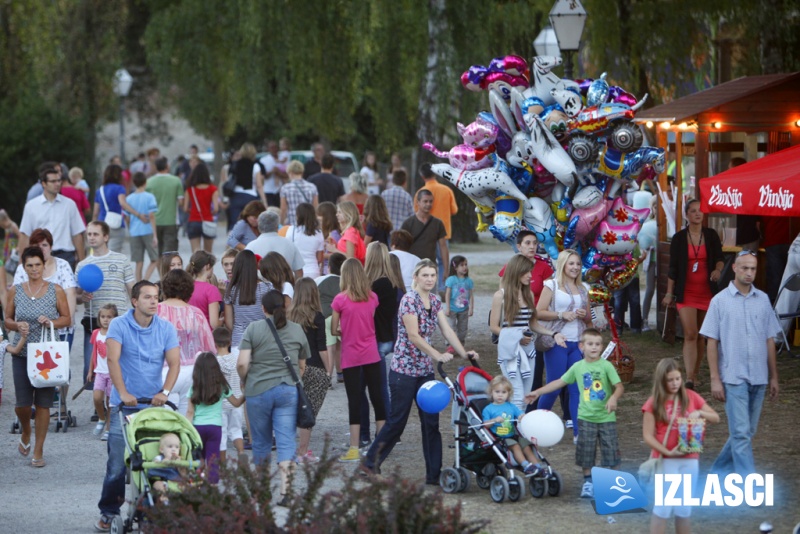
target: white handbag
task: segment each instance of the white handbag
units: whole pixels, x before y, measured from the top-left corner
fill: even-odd
[[[109,227],[111,229],[118,229],[122,227],[123,219],[122,214],[111,211],[110,210],[108,205],[104,193],[102,185],[100,189],[101,198],[103,202],[106,213],[104,221]]]
[[[69,346],[67,341],[59,341],[56,336],[52,321],[49,324],[50,339],[48,340],[47,327],[42,328],[39,343],[29,342],[27,346],[27,367],[29,379],[33,387],[37,388],[62,386],[69,384]]]

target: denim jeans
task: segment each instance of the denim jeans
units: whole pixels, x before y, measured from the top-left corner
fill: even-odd
[[[394,342],[378,342],[378,351],[381,358],[380,362],[381,376],[381,392],[384,403],[385,412],[388,416],[391,412],[391,405],[390,394],[388,384],[388,370],[389,366],[388,355],[393,352]],[[361,391],[360,428],[360,442],[365,443],[371,441],[370,427],[369,404],[367,400],[366,389],[366,383],[362,380]]]
[[[392,401],[392,410],[385,425],[371,446],[366,456],[364,464],[368,469],[374,469],[382,464],[391,452],[405,429],[418,390],[425,383],[435,378],[433,374],[419,377],[407,376],[390,370],[389,379],[389,385]],[[429,414],[418,409],[422,438],[422,446],[426,467],[426,482],[438,484],[442,463],[442,440],[439,428],[439,414]]]
[[[544,354],[544,358],[548,383],[560,378],[572,365],[582,359],[582,355],[578,347],[578,342],[567,341],[567,349],[556,345]],[[579,396],[578,383],[568,384],[569,404],[570,413],[573,421],[577,420]],[[560,394],[559,390],[541,396],[537,408],[550,410]],[[578,435],[578,425],[573,423],[573,431],[574,435]]]
[[[436,261],[438,269],[438,290],[443,293],[446,289],[444,282],[448,276],[449,270],[449,265],[443,265],[443,259],[441,253],[440,246],[437,241],[436,250]],[[449,249],[449,239],[445,240]]]
[[[119,413],[121,409],[125,416],[135,413],[145,408],[117,406],[110,409],[109,437],[107,443],[108,458],[105,477],[103,483],[101,496],[98,506],[101,514],[108,516],[120,514],[120,508],[125,499],[125,478],[126,470],[124,458],[125,447]]]
[[[642,327],[642,312],[640,302],[640,291],[639,278],[637,274],[625,288],[614,291],[614,319],[618,329],[622,330],[625,314],[630,305],[629,327],[633,332],[641,331]]]
[[[276,438],[278,463],[295,459],[296,422],[298,401],[296,387],[282,383],[258,395],[247,397],[246,407],[252,435],[252,454],[254,463],[258,465],[269,460],[272,444],[273,430]]]
[[[725,409],[728,420],[729,437],[711,468],[711,472],[723,474],[736,473],[745,476],[755,471],[752,447],[752,440],[756,432],[766,390],[767,385],[751,385],[745,382],[741,384],[723,384],[726,398],[725,403]]]

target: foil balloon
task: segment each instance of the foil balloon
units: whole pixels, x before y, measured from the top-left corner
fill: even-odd
[[[493,59],[488,67],[481,65],[473,65],[461,75],[461,83],[466,89],[477,92],[488,88],[489,84],[501,81],[511,87],[528,87],[528,70],[526,60],[518,56],[510,55]]]
[[[525,77],[527,82],[528,70],[528,62],[523,58],[516,55],[507,55],[507,56],[495,58],[491,60],[488,70],[495,72],[505,72],[513,76],[520,76]]]
[[[536,158],[558,181],[568,188],[573,186],[577,180],[577,171],[574,162],[544,123],[538,115],[526,114],[525,121],[530,131],[531,147]]]
[[[593,283],[590,288],[589,293],[589,300],[592,305],[601,305],[611,300],[612,294],[610,290],[602,284],[598,283]]]
[[[618,86],[611,86],[609,92],[609,100],[616,103],[621,103],[633,107],[637,102],[635,96]]]
[[[582,110],[583,106],[581,97],[577,92],[567,89],[561,89],[555,88],[551,90],[551,94],[564,112],[570,117],[575,117]]]
[[[437,149],[432,143],[427,142],[422,145],[424,149],[428,150],[438,157],[447,159],[452,167],[462,170],[473,171],[493,166],[493,161],[488,156],[494,152],[494,148],[493,144],[486,148],[476,148],[467,144],[456,145],[448,151],[444,152]]]
[[[638,267],[638,260],[632,259],[625,263],[623,267],[609,272],[606,274],[605,279],[606,285],[610,290],[615,291],[626,287],[633,279],[636,276]]]
[[[551,258],[557,258],[559,250],[556,244],[555,239],[557,228],[553,214],[545,200],[535,197],[527,200],[524,205],[523,221],[526,227],[535,233],[539,242],[545,249]]]
[[[507,196],[498,196],[495,202],[495,214],[493,224],[488,228],[494,238],[501,242],[514,242],[517,234],[522,227],[523,207],[522,203],[516,198]]]
[[[602,73],[600,78],[594,80],[589,87],[586,94],[586,106],[588,107],[597,106],[603,104],[607,101],[610,91],[608,82],[606,80],[606,72]]]
[[[573,209],[570,221],[572,223],[573,220],[577,221],[574,227],[575,239],[579,241],[588,236],[597,225],[601,223],[606,216],[609,208],[611,204],[611,200],[601,200],[594,204],[584,208],[575,208],[575,201],[573,198]]]
[[[625,204],[621,197],[617,197],[613,202],[609,211],[606,220],[611,226],[626,226],[632,223],[637,223],[640,230],[650,213],[650,208],[637,209]]]
[[[587,208],[597,204],[603,199],[603,193],[599,187],[595,186],[586,186],[577,191],[572,200],[573,208]]]
[[[480,114],[475,121],[466,126],[457,122],[457,131],[463,140],[463,144],[469,145],[476,149],[486,149],[494,145],[500,131],[499,126],[492,122],[485,120]]]
[[[497,130],[497,136],[494,143],[497,149],[497,153],[502,154],[506,154],[510,148],[511,144],[511,138],[506,132],[502,130],[493,115],[489,112],[484,111],[479,113],[476,122],[481,121],[491,125],[491,127]],[[470,144],[465,140],[465,144]]]
[[[522,202],[526,201],[527,197],[521,192],[508,175],[493,169],[488,168],[473,171],[457,169],[447,164],[435,164],[431,166],[433,173],[452,183],[457,189],[465,194],[477,204],[489,211],[494,209],[496,195],[504,194],[516,198]]]
[[[631,253],[637,245],[637,237],[640,226],[638,222],[631,223],[627,225],[619,226],[612,226],[604,220],[599,223],[597,232],[593,242],[593,246],[606,255],[615,255],[617,256]]]
[[[529,171],[530,167],[524,164],[524,168],[519,168],[511,165],[506,161],[500,158],[495,155],[496,162],[495,169],[508,175],[521,191],[527,195],[532,193],[534,188],[533,182],[534,178],[532,174]]]

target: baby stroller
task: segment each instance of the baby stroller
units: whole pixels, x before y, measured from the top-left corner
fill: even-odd
[[[490,402],[486,392],[492,376],[480,369],[473,360],[472,366],[465,367],[459,372],[455,384],[444,372],[442,364],[438,364],[438,371],[453,393],[452,418],[455,446],[455,457],[454,466],[443,469],[440,478],[440,485],[446,493],[464,492],[469,486],[470,472],[475,473],[478,486],[483,489],[489,489],[493,500],[500,504],[506,497],[514,503],[522,497],[524,475],[504,441],[496,436],[483,424],[482,415],[483,408]],[[545,495],[558,496],[562,485],[560,476],[533,443],[532,449],[542,468],[539,473],[528,477],[529,491],[533,497],[540,498]]]
[[[127,517],[115,516],[112,521],[111,533],[133,532],[135,521],[140,526],[144,516],[144,506],[154,506],[153,490],[148,475],[148,470],[167,467],[183,468],[195,471],[199,470],[202,447],[201,437],[190,421],[178,412],[176,406],[170,402],[166,403],[172,410],[152,407],[134,414],[129,420],[120,411],[125,447],[125,461],[128,466],[127,481],[131,487],[131,497],[129,503]],[[153,462],[154,458],[159,455],[159,443],[161,436],[166,433],[176,434],[181,439],[180,460],[168,462]],[[140,404],[150,404],[152,399],[137,399]],[[175,487],[173,482],[169,482],[170,489]]]

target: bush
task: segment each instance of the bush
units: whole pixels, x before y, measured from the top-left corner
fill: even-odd
[[[307,490],[293,497],[285,523],[281,525],[277,523],[272,510],[269,465],[254,469],[247,465],[220,469],[220,483],[217,487],[204,483],[189,485],[182,493],[170,495],[168,505],[159,504],[146,512],[148,522],[141,528],[147,532],[183,532],[253,533],[258,532],[293,533],[309,533],[322,532],[329,534],[361,532],[378,533],[475,533],[485,526],[486,522],[467,522],[462,517],[460,505],[450,506],[444,504],[441,494],[434,492],[426,493],[424,486],[396,476],[363,478],[358,475],[345,475],[334,459],[327,456],[327,449],[319,464],[303,466],[307,481]],[[342,489],[329,489],[332,485]]]

